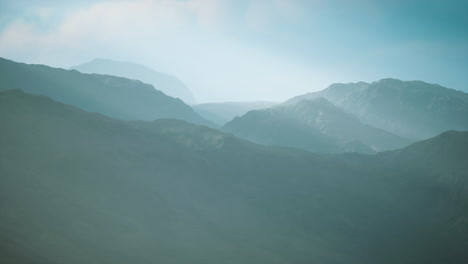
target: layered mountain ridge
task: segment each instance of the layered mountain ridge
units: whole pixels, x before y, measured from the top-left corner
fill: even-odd
[[[153,120],[161,118],[175,118],[198,124],[214,126],[214,124],[198,115],[192,108],[179,99],[167,96],[153,87],[140,81],[107,75],[89,74],[84,74],[74,70],[66,70],[40,65],[29,65],[0,58],[0,90],[20,89],[30,93],[45,95],[64,103],[74,105],[87,111],[96,112],[115,118],[141,120]]]
[[[468,257],[466,251],[467,188],[468,132],[449,131],[429,140],[413,144],[404,149],[372,155],[344,154],[338,156],[319,154],[293,149],[258,145],[204,126],[198,126],[178,120],[134,121],[118,120],[63,104],[46,97],[14,90],[0,92],[0,194],[0,257],[6,263],[198,263],[389,263],[459,263]],[[318,104],[330,104],[321,99]]]
[[[295,97],[285,102],[285,104],[293,104],[305,99],[325,98],[339,107],[356,116],[364,123],[413,140],[419,140],[431,137],[449,129],[462,130],[468,130],[468,94],[435,84],[431,84],[420,81],[403,81],[389,78],[371,83],[363,83],[333,84],[324,90]]]
[[[302,100],[292,104],[285,104],[268,109],[251,111],[242,117],[236,118],[224,126],[224,130],[258,143],[294,147],[316,152],[329,152],[333,153],[350,152],[372,153],[382,151],[399,148],[407,145],[410,141],[387,132],[361,123],[356,117],[337,107],[324,98],[318,98],[311,100]]]

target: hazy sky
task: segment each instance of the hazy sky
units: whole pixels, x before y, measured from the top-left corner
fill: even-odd
[[[0,0],[0,56],[22,62],[46,64],[66,68],[98,58],[105,58],[140,63],[177,76],[187,84],[199,102],[217,101],[264,100],[281,101],[296,95],[322,89],[334,82],[374,81],[382,78],[391,77],[407,80],[421,80],[468,92],[468,1],[458,0],[431,1],[391,0],[139,0],[131,1]]]

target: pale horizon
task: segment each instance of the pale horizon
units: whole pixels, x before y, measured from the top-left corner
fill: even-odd
[[[386,78],[395,78],[403,80],[419,80],[462,91],[468,91],[468,48],[467,19],[464,13],[468,4],[455,1],[433,1],[391,2],[374,0],[350,2],[330,1],[233,0],[75,1],[66,3],[51,0],[47,1],[3,1],[0,5],[0,56],[20,62],[42,64],[66,69],[98,58],[132,62],[145,65],[157,71],[173,75],[183,81],[192,92],[199,103],[235,101],[283,101],[295,96],[324,89],[332,83],[371,82]]]

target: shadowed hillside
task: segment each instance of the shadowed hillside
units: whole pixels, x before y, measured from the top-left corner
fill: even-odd
[[[372,156],[351,154],[336,156],[309,153],[298,150],[257,145],[218,131],[176,120],[165,119],[152,122],[117,120],[62,104],[43,96],[31,95],[16,90],[0,92],[0,196],[0,255],[4,263],[278,263],[459,263],[466,259],[467,179],[467,132],[448,132],[430,140],[414,144],[404,149]],[[440,151],[457,157],[439,155]]]

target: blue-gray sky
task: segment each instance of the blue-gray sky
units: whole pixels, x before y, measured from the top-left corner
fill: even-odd
[[[468,1],[456,0],[433,1],[429,0],[209,0],[145,0],[123,1],[1,0],[0,5],[0,56],[28,63],[38,63],[67,68],[97,58],[106,58],[141,63],[160,71],[176,75],[186,83],[200,102],[215,101],[271,100],[280,101],[296,95],[322,89],[334,82],[373,81],[388,77],[410,80],[421,80],[468,92]]]

